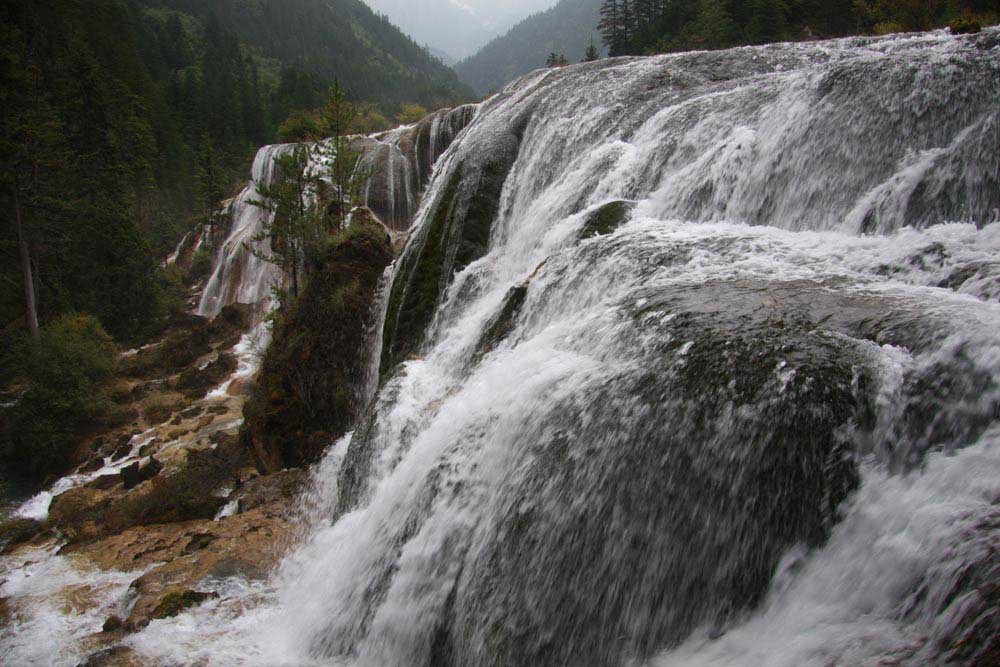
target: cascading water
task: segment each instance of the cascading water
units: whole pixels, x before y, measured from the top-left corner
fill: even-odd
[[[999,655],[1000,443],[1000,223],[1000,68],[1000,30],[965,37],[936,33],[607,61],[530,74],[487,102],[438,162],[386,294],[379,390],[356,433],[336,444],[316,471],[306,537],[265,590],[219,588],[223,600],[153,624],[127,641],[155,664],[415,666],[766,665],[989,665]]]
[[[365,203],[388,228],[404,232],[411,223],[419,195],[428,182],[434,163],[473,117],[476,107],[464,106],[456,109],[435,112],[419,123],[369,137],[357,137],[351,146],[361,153],[359,167],[364,180]],[[277,160],[293,151],[295,144],[267,145],[258,151],[252,167],[251,180],[240,194],[228,204],[225,213],[230,221],[228,236],[217,251],[211,276],[203,292],[198,311],[200,315],[215,317],[224,306],[234,303],[257,304],[269,300],[271,289],[281,278],[278,268],[253,252],[251,246],[266,251],[266,241],[254,239],[261,234],[273,213],[259,205],[262,196],[259,188],[273,186],[278,175]]]
[[[609,665],[651,661],[660,664],[858,664],[887,655],[909,665],[945,660],[973,665],[995,646],[997,592],[986,583],[996,563],[996,499],[1000,490],[998,430],[1000,231],[991,223],[1000,204],[1000,34],[993,30],[972,39],[930,35],[793,45],[605,62],[530,75],[488,102],[439,165],[409,245],[396,266],[383,343],[383,387],[369,419],[355,432],[325,506],[336,509],[281,573],[285,649],[319,660],[361,665]]]
[[[367,181],[365,187],[365,203],[391,230],[404,231],[409,228],[417,209],[421,193],[430,180],[435,163],[461,131],[471,122],[476,110],[476,106],[466,105],[452,110],[446,109],[435,112],[416,124],[403,127],[370,137],[359,138],[355,145],[364,152],[359,167]]]
[[[270,187],[274,184],[277,168],[276,160],[287,154],[294,148],[293,144],[265,146],[258,151],[253,164],[250,183],[228,206],[227,213],[231,223],[229,234],[218,251],[211,276],[204,290],[197,314],[214,318],[224,306],[234,303],[257,304],[269,298],[271,288],[280,278],[280,272],[275,264],[269,263],[250,249],[255,246],[266,246],[265,242],[254,240],[264,229],[272,213],[259,204],[263,198],[258,186]]]

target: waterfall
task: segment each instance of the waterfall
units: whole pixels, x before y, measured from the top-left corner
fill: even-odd
[[[294,148],[294,144],[264,146],[259,150],[253,162],[250,182],[239,195],[227,205],[226,216],[230,221],[230,233],[217,252],[211,276],[203,292],[197,314],[214,318],[224,306],[234,303],[259,303],[270,298],[271,287],[280,279],[280,272],[275,265],[266,261],[252,251],[251,246],[267,246],[264,242],[255,239],[264,229],[273,213],[255,203],[263,200],[258,186],[271,187],[276,179],[276,161]]]
[[[364,179],[365,203],[388,228],[404,232],[412,221],[419,193],[426,184],[435,161],[474,116],[476,107],[469,105],[454,109],[435,112],[419,123],[369,137],[355,137],[351,148],[360,151],[359,165]],[[227,204],[224,215],[229,221],[228,236],[216,253],[211,276],[203,292],[198,311],[200,315],[214,317],[224,306],[234,303],[261,303],[269,300],[271,287],[280,280],[280,270],[250,250],[251,245],[266,251],[266,242],[254,239],[262,232],[273,213],[256,204],[262,197],[258,186],[272,187],[277,176],[276,161],[290,152],[296,144],[268,145],[259,150],[253,162],[251,180],[239,195]]]
[[[359,165],[366,178],[365,203],[391,230],[403,231],[409,228],[418,207],[420,194],[428,183],[436,161],[465,127],[470,123],[476,112],[477,106],[466,105],[452,110],[446,109],[435,112],[416,124],[402,127],[370,137],[359,138],[355,144],[364,154]]]
[[[233,621],[195,610],[200,632],[178,639],[191,620],[149,627],[132,645],[165,663],[197,655],[210,664],[484,667],[741,665],[984,664],[998,654],[997,500],[1000,496],[1000,176],[1000,29],[959,37],[942,32],[607,60],[529,74],[463,116],[448,147],[439,138],[452,115],[370,140],[388,165],[410,155],[412,190],[401,200],[398,173],[387,169],[379,213],[391,218],[416,205],[409,240],[382,296],[379,385],[364,422],[317,467],[309,534],[275,575],[267,603]]]
[[[722,655],[741,665],[747,644],[757,664],[825,664],[891,655],[976,662],[948,645],[971,627],[956,608],[984,609],[974,587],[947,590],[955,567],[973,571],[984,550],[959,544],[984,540],[1000,483],[996,425],[1000,363],[997,226],[1000,108],[998,32],[969,38],[935,34],[606,61],[529,75],[484,104],[466,132],[442,157],[394,276],[383,343],[383,385],[373,410],[348,446],[327,507],[337,508],[282,573],[283,643],[309,657],[361,665],[527,665],[700,664]],[[903,539],[925,523],[948,529],[916,541],[917,557],[881,542]],[[605,234],[588,232],[610,210],[618,212]],[[872,638],[863,629],[868,621],[886,630]],[[784,641],[756,641],[766,631]]]

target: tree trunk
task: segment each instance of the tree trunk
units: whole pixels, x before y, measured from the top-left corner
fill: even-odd
[[[38,335],[38,322],[36,298],[29,246],[23,232],[22,219],[22,211],[18,194],[15,194],[15,204],[18,238],[25,293],[25,312],[26,322],[30,333],[33,337]]]

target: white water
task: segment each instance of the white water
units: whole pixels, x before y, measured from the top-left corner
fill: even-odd
[[[529,117],[486,255],[455,276],[438,307],[427,343],[376,396],[377,418],[365,440],[338,443],[318,469],[307,503],[309,534],[267,585],[220,584],[221,599],[150,626],[127,643],[154,664],[406,666],[432,664],[443,627],[455,665],[548,664],[546,656],[577,656],[574,664],[729,665],[874,665],[887,658],[905,665],[934,664],[936,638],[947,638],[972,592],[950,601],[955,572],[988,556],[997,536],[988,527],[1000,493],[1000,436],[995,419],[1000,371],[1000,225],[986,225],[994,217],[1000,59],[995,30],[973,41],[943,34],[798,45],[610,62],[532,74],[485,104],[473,124],[440,160],[416,222],[427,226],[452,172],[482,157],[523,113]],[[738,410],[722,406],[714,439],[700,444],[711,458],[697,473],[723,475],[719,487],[665,504],[663,494],[690,488],[663,480],[700,462],[698,449],[675,444],[655,462],[635,443],[691,433],[690,424],[670,421],[674,386],[662,379],[662,406],[650,406],[634,385],[648,370],[697,363],[705,344],[684,322],[705,312],[723,323],[786,307],[828,309],[839,323],[813,335],[871,373],[872,426],[853,436],[861,486],[846,502],[825,546],[786,545],[760,603],[717,618],[713,601],[727,602],[706,568],[742,548],[727,525],[725,489],[744,482],[726,464],[727,445],[740,457],[740,430],[766,402]],[[510,335],[479,361],[475,348],[511,287],[527,280],[527,297]],[[609,236],[576,241],[590,211],[617,198],[638,202],[631,222]],[[789,350],[773,370],[769,400],[792,403],[815,370]],[[926,391],[934,410],[965,424],[984,417],[990,428],[953,429],[945,442],[912,424]],[[650,515],[651,532],[629,521],[662,504],[664,513],[695,511],[700,531],[676,540]],[[891,318],[868,338],[843,311],[856,304],[867,318]],[[607,635],[615,658],[579,656],[574,647]],[[992,378],[978,394],[947,373]],[[940,396],[920,383],[939,377],[952,382]],[[716,528],[719,542],[702,552],[700,539]],[[691,295],[719,295],[720,303],[691,304]],[[665,570],[680,572],[657,601]],[[646,628],[663,628],[649,650]]]
[[[0,595],[14,606],[13,619],[0,626],[0,662],[11,667],[75,667],[89,655],[87,638],[99,632],[110,615],[123,615],[130,601],[128,593],[129,584],[143,572],[126,573],[106,571],[80,565],[69,558],[47,551],[21,552],[19,562],[15,564],[0,562]]]
[[[43,522],[47,517],[52,500],[57,496],[73,488],[84,485],[104,475],[116,474],[133,463],[139,460],[139,453],[145,445],[149,444],[154,438],[150,430],[133,436],[130,441],[131,449],[127,455],[116,460],[111,457],[105,457],[101,468],[89,473],[77,473],[61,478],[50,488],[42,491],[26,501],[14,512],[14,516]]]
[[[268,145],[259,150],[252,167],[251,182],[227,207],[231,223],[229,234],[217,254],[212,274],[204,290],[197,314],[214,318],[224,306],[234,303],[256,304],[270,299],[271,289],[280,279],[280,272],[276,266],[251,251],[250,247],[255,246],[265,254],[270,245],[264,241],[256,241],[255,237],[261,234],[273,215],[267,208],[253,203],[263,201],[258,186],[272,186],[275,176],[276,160],[283,155],[287,155],[294,145]]]
[[[874,467],[866,471],[864,484],[827,546],[817,553],[791,552],[776,577],[768,598],[756,615],[721,638],[709,641],[701,632],[680,647],[656,658],[654,667],[740,666],[754,664],[782,667],[879,664],[873,661],[895,656],[919,665],[938,664],[932,653],[925,648],[927,637],[935,634],[936,626],[959,612],[965,599],[956,600],[940,617],[931,604],[919,609],[914,620],[903,621],[899,618],[910,597],[929,574],[949,575],[961,568],[963,556],[972,553],[984,558],[997,540],[976,525],[997,515],[995,501],[1000,493],[1000,433],[995,430],[976,445],[950,457],[934,455],[920,475],[889,477]],[[934,593],[946,595],[953,578],[942,575]]]

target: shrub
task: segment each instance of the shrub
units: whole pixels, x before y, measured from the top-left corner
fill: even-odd
[[[186,276],[186,282],[189,284],[194,284],[209,276],[213,266],[213,255],[209,250],[202,248],[197,251],[192,257]]]
[[[11,391],[17,398],[4,408],[3,425],[0,435],[0,458],[11,473],[36,480],[48,474],[60,472],[70,463],[69,456],[81,433],[98,424],[110,411],[111,403],[103,386],[114,373],[117,356],[116,346],[97,320],[89,315],[68,315],[44,327],[36,339],[25,338],[18,341],[7,365],[13,376]]]
[[[972,17],[967,16],[963,16],[953,20],[949,25],[950,31],[954,34],[972,34],[979,33],[982,27],[979,21]]]

